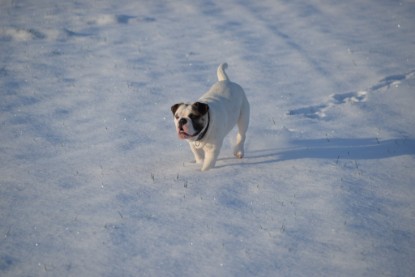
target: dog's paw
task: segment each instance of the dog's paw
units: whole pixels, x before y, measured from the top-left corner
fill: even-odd
[[[244,155],[243,151],[236,151],[234,154],[235,157],[241,159],[242,159]]]
[[[200,171],[201,169],[201,172],[203,172],[207,171],[213,167],[209,165],[205,165],[205,164],[201,167]]]
[[[193,160],[192,162],[199,165],[202,164],[203,164],[203,159],[198,159],[200,160]]]

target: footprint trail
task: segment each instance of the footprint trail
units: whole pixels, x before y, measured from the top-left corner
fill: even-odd
[[[298,109],[291,110],[286,114],[296,116],[302,116],[307,118],[316,119],[322,119],[326,117],[326,111],[332,107],[336,105],[351,103],[358,103],[367,101],[368,94],[376,93],[378,91],[386,90],[399,85],[406,80],[413,79],[415,78],[415,69],[405,74],[400,74],[388,76],[382,79],[377,83],[365,90],[348,92],[344,93],[339,93],[330,95],[329,99],[324,103],[305,107],[298,108]]]

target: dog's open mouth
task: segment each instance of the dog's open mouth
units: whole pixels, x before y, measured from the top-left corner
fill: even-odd
[[[182,129],[180,130],[179,130],[178,134],[179,138],[184,139],[186,139],[192,136],[187,133]]]

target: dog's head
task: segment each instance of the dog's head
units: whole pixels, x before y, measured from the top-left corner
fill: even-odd
[[[206,103],[196,102],[192,104],[179,103],[172,106],[171,109],[172,113],[173,113],[176,130],[180,139],[196,140],[198,136],[207,125],[208,123],[208,115],[209,107]]]

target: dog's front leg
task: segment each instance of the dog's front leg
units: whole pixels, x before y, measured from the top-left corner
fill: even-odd
[[[201,171],[206,171],[214,167],[217,159],[218,158],[221,146],[221,144],[217,145],[209,145],[204,147],[205,155],[204,161],[202,166]]]
[[[195,162],[198,164],[199,164],[203,163],[204,157],[204,153],[203,149],[197,148],[194,144],[193,142],[189,142],[190,146],[191,149],[193,153],[195,158]]]

